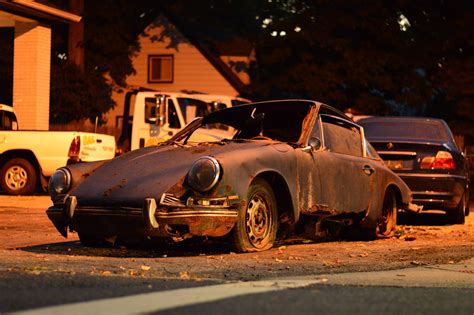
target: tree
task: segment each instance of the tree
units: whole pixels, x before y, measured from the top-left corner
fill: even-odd
[[[234,38],[244,38],[252,42],[256,51],[256,61],[251,67],[251,83],[244,96],[258,100],[294,97],[316,99],[343,109],[350,108],[368,114],[417,115],[437,116],[449,120],[464,133],[474,121],[474,113],[471,109],[474,94],[472,74],[474,67],[472,30],[474,26],[474,3],[469,0],[368,1],[356,0],[203,0],[199,1],[179,0],[162,0],[158,3],[147,1],[105,0],[101,1],[86,1],[84,14],[85,28],[85,75],[101,76],[108,75],[110,88],[120,89],[125,86],[125,80],[133,71],[130,57],[139,50],[137,37],[146,25],[163,10],[175,18],[196,38],[216,53],[220,42]],[[105,106],[98,110],[104,110],[111,103],[103,102]],[[108,92],[103,92],[102,96],[107,99]]]
[[[85,1],[83,14],[84,28],[84,37],[82,41],[77,37],[77,32],[69,32],[69,36],[74,36],[68,45],[68,29],[58,29],[53,35],[51,93],[51,109],[50,122],[55,123],[64,123],[84,118],[94,121],[97,116],[101,122],[101,115],[116,105],[110,97],[114,89],[119,91],[126,86],[126,77],[134,72],[130,58],[139,50],[138,37],[146,22],[150,5],[147,1],[132,2],[125,0],[105,0],[101,1]],[[81,7],[80,0],[54,0],[53,3],[67,9],[69,4],[74,4],[73,11]],[[82,57],[71,50],[78,46],[84,49],[84,64],[80,61]]]

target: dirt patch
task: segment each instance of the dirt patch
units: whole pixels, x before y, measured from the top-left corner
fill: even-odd
[[[294,238],[280,242],[274,249],[260,253],[239,254],[231,253],[225,243],[212,241],[192,241],[177,245],[171,245],[167,243],[141,243],[133,246],[114,248],[85,248],[79,244],[76,233],[71,234],[67,240],[61,237],[46,216],[45,211],[50,202],[48,197],[44,196],[24,198],[0,196],[0,272],[17,271],[38,274],[45,272],[86,273],[107,276],[115,275],[149,277],[193,279],[195,280],[214,279],[252,280],[278,276],[338,273],[343,272],[384,270],[423,265],[454,263],[466,259],[474,257],[474,216],[468,217],[465,225],[446,225],[442,214],[430,214],[414,218],[402,218],[403,225],[398,227],[396,237],[371,241],[334,240],[318,242],[302,238]]]

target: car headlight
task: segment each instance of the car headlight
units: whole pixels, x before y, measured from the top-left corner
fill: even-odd
[[[188,182],[191,187],[196,190],[200,192],[204,192],[208,191],[215,186],[219,178],[221,172],[221,168],[217,160],[212,157],[203,157],[195,161],[188,173]]]
[[[59,168],[54,172],[50,178],[48,185],[48,189],[50,194],[52,195],[63,194],[67,192],[70,188],[71,184],[71,175],[70,171],[66,168]]]

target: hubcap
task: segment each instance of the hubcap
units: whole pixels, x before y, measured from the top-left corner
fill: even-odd
[[[265,245],[265,239],[269,236],[272,223],[272,218],[270,212],[271,211],[263,195],[256,193],[249,202],[247,207],[246,218],[246,230],[249,240],[255,247],[259,247]]]
[[[8,187],[13,190],[19,190],[25,187],[27,183],[28,177],[27,171],[22,167],[17,165],[11,167],[6,171],[5,176],[5,181]]]

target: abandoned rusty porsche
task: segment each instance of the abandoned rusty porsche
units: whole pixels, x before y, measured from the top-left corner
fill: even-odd
[[[203,118],[197,118],[166,142],[127,153],[110,161],[78,164],[58,169],[50,179],[49,189],[54,205],[47,210],[47,214],[62,235],[67,236],[67,230],[77,231],[83,245],[96,245],[104,239],[146,237],[167,237],[178,241],[194,236],[218,237],[228,235],[239,252],[259,251],[271,248],[278,237],[296,229],[321,234],[331,224],[354,227],[371,235],[390,236],[396,223],[397,210],[410,207],[411,192],[401,179],[385,166],[377,154],[365,139],[363,129],[336,109],[314,101],[286,100],[250,104],[217,111]],[[213,141],[199,142],[194,137],[197,132],[217,127],[228,131],[228,136]],[[166,118],[155,120],[166,123]]]

